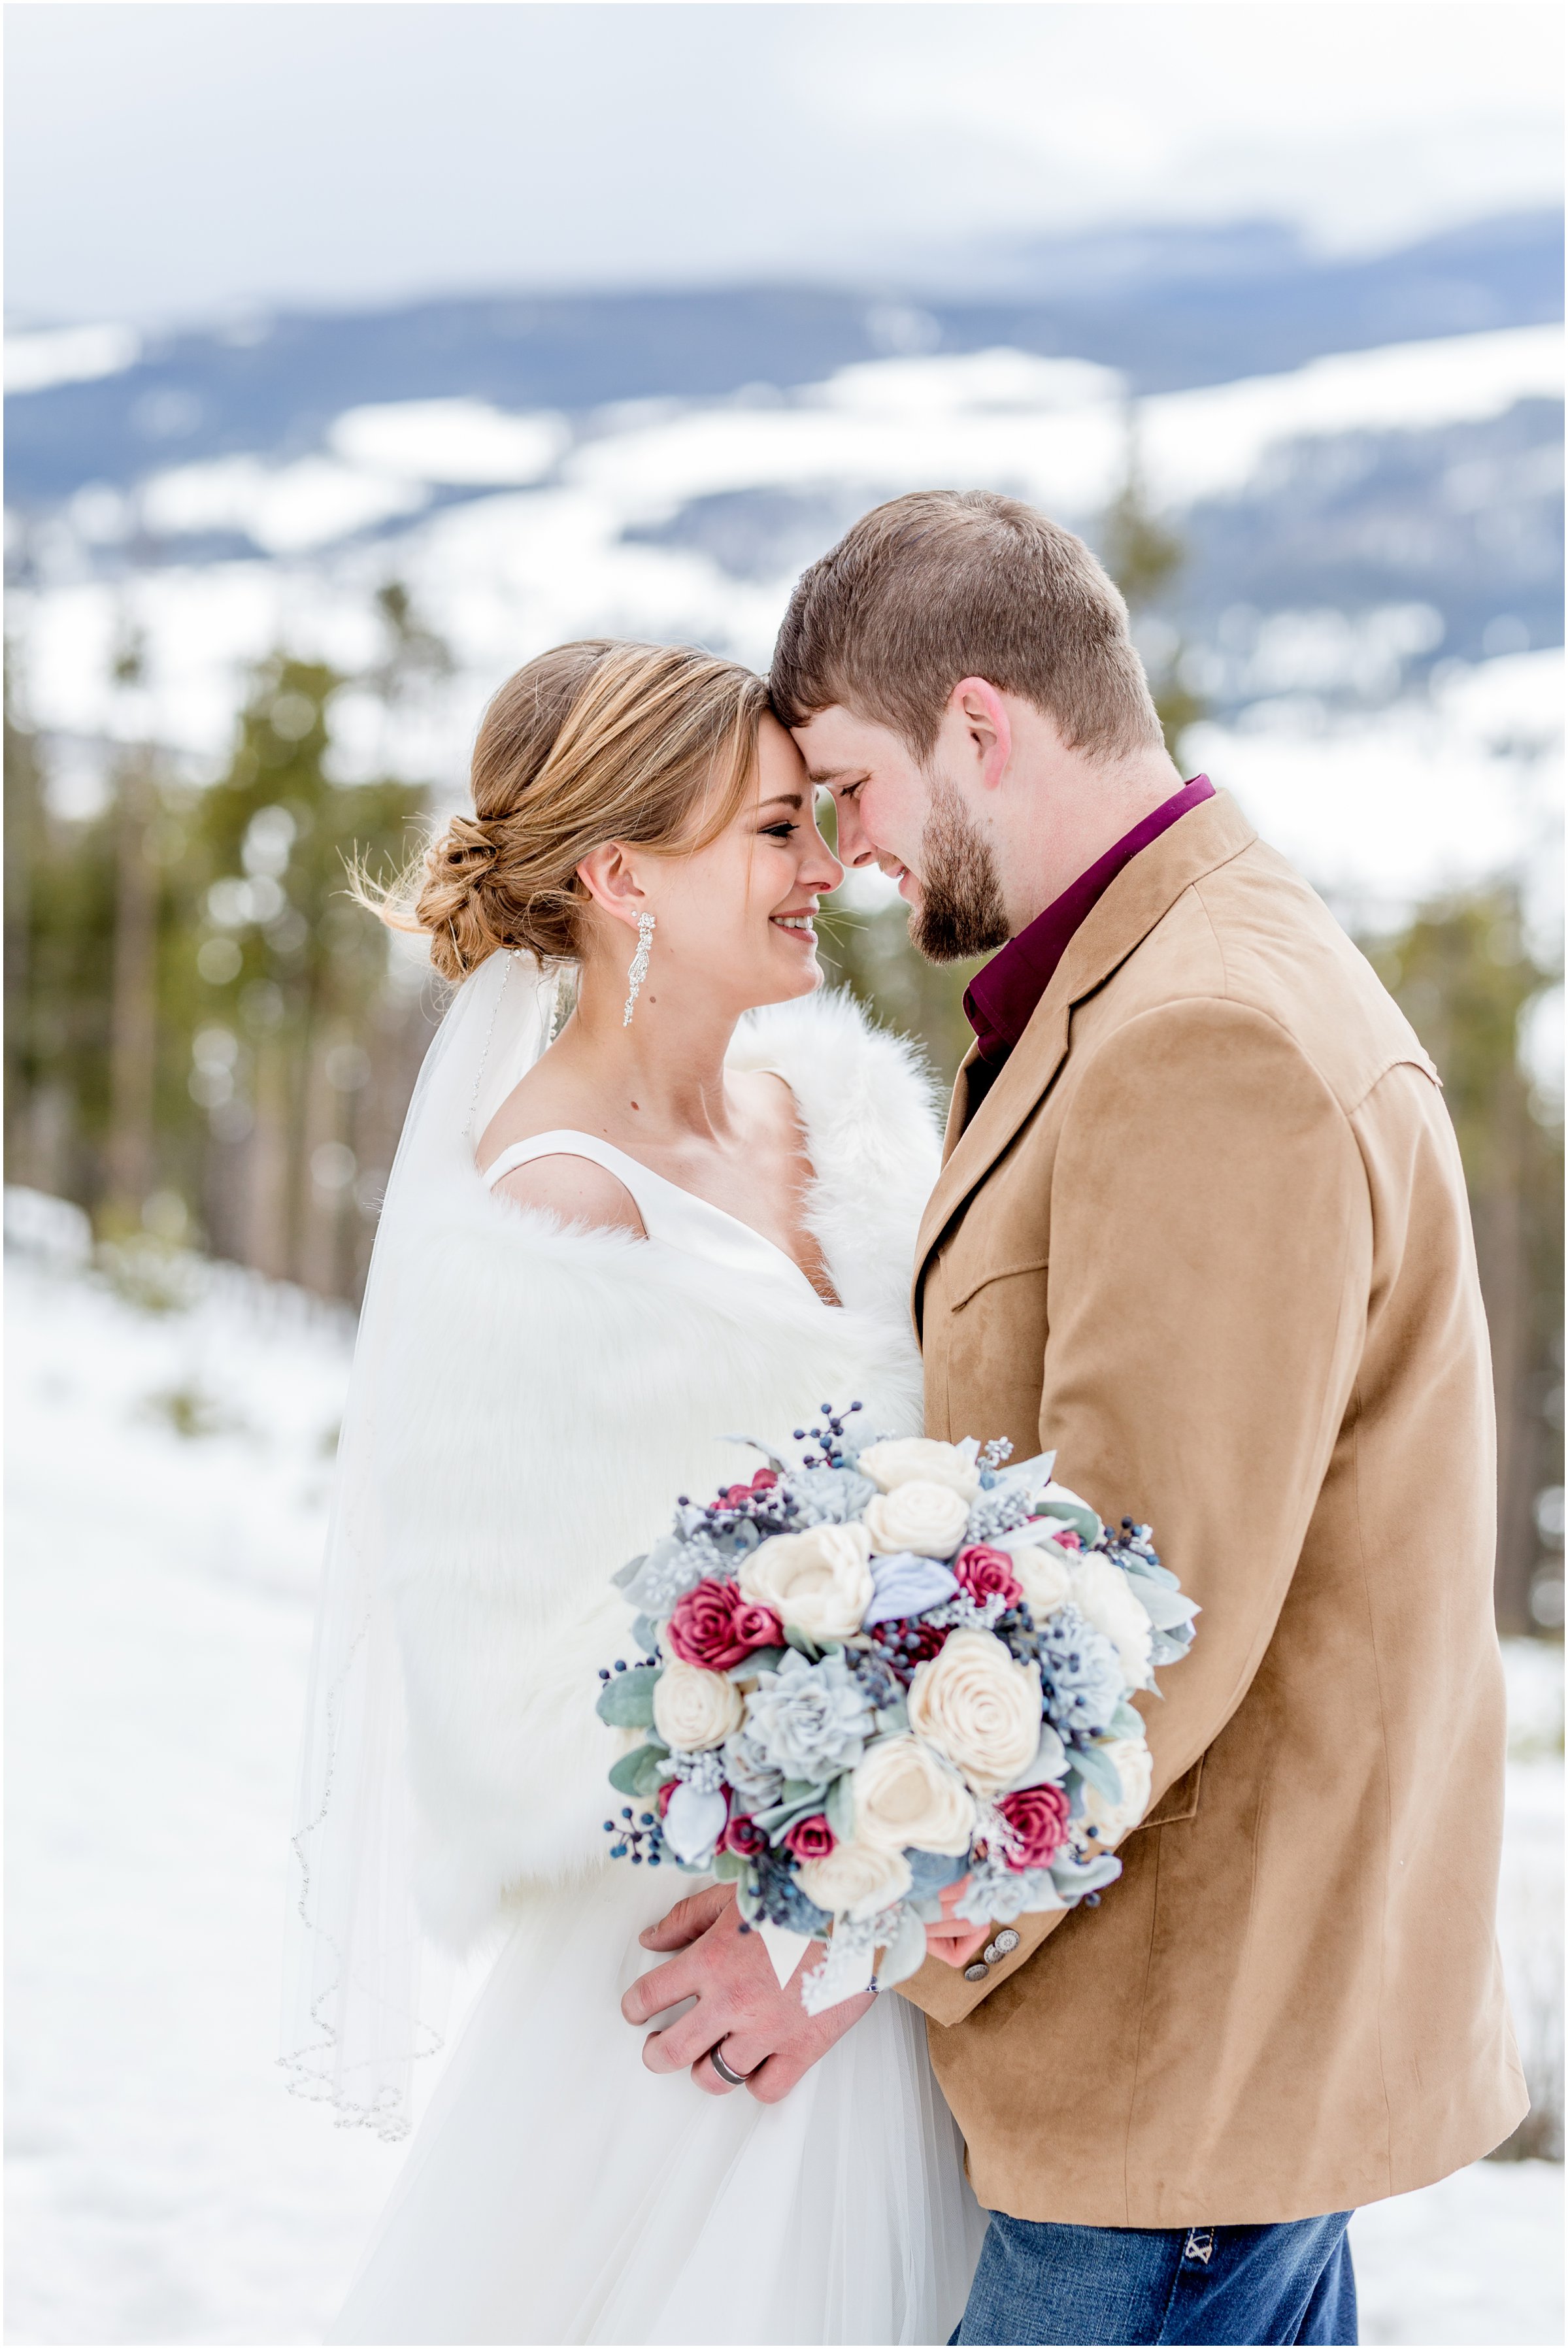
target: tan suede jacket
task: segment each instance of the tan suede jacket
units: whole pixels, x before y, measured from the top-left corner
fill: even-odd
[[[1026,2219],[1133,2227],[1272,2222],[1348,2208],[1430,2183],[1501,2142],[1527,2109],[1494,1940],[1505,1747],[1503,1682],[1492,1614],[1494,1433],[1488,1349],[1461,1167],[1433,1067],[1402,1015],[1320,901],[1221,794],[1189,812],[1124,870],[1076,934],[1018,1046],[969,1125],[961,1071],[943,1171],[923,1224],[915,1288],[931,1435],[1011,1438],[1018,1456],[1054,1448],[1058,1475],[1107,1517],[1148,1520],[1163,1558],[1202,1608],[1194,1650],[1141,1699],[1155,1764],[1152,1803],[1098,1909],[1020,1921],[1021,1943],[972,1982],[933,1959],[903,1989],[929,2016],[931,2054],[983,2204]]]

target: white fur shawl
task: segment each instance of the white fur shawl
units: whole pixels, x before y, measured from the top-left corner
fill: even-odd
[[[908,1046],[867,1024],[846,997],[816,997],[753,1016],[735,1038],[731,1065],[776,1069],[793,1087],[815,1175],[805,1210],[844,1306],[834,1309],[783,1281],[750,1287],[736,1273],[660,1242],[575,1226],[492,1196],[476,1175],[468,1202],[432,1229],[421,1277],[400,1296],[396,1339],[378,1374],[389,1575],[404,1666],[410,1767],[419,1829],[418,1893],[429,1928],[451,1947],[467,1946],[494,1920],[512,1887],[568,1877],[602,1858],[614,1736],[597,1721],[597,1669],[629,1652],[630,1612],[609,1576],[666,1529],[677,1493],[703,1496],[756,1464],[720,1438],[739,1433],[777,1442],[826,1402],[864,1402],[867,1420],[892,1433],[919,1431],[919,1372],[906,1298],[918,1219],[938,1167],[938,1141],[926,1080]]]

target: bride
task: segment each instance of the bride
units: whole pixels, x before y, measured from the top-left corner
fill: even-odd
[[[926,1086],[907,1049],[820,987],[812,916],[843,874],[818,833],[802,761],[750,672],[693,650],[593,641],[561,647],[519,670],[487,710],[472,760],[473,817],[455,816],[386,917],[429,933],[432,963],[458,985],[411,1103],[379,1232],[344,1429],[300,1791],[288,2054],[294,2085],[395,2137],[407,2129],[415,2061],[439,2047],[453,1960],[483,1976],[331,2336],[336,2342],[924,2343],[945,2340],[962,2308],[981,2231],[956,2130],[931,2081],[920,2015],[885,1997],[779,2102],[719,2093],[705,2063],[660,2074],[618,2011],[622,1992],[656,1961],[639,1940],[691,1880],[608,1856],[616,1738],[596,1718],[599,1668],[628,1653],[629,1612],[609,1577],[665,1529],[678,1493],[704,1497],[757,1464],[725,1437],[780,1438],[827,1404],[858,1401],[879,1429],[917,1432],[920,1378],[905,1303],[916,1225],[937,1161]]]

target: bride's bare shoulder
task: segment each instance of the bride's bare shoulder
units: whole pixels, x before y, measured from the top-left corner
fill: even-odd
[[[526,1208],[547,1211],[564,1223],[628,1231],[646,1238],[645,1226],[630,1191],[614,1174],[592,1160],[562,1151],[530,1159],[496,1180],[493,1193]]]

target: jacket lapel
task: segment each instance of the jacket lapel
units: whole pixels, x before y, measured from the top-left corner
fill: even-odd
[[[1185,815],[1124,868],[1076,931],[1021,1039],[967,1126],[967,1071],[978,1054],[972,1046],[958,1075],[948,1124],[943,1167],[922,1218],[916,1253],[913,1294],[917,1324],[920,1287],[927,1259],[960,1206],[978,1187],[1053,1082],[1069,1050],[1071,1009],[1097,988],[1156,926],[1188,887],[1250,845],[1257,837],[1229,793],[1222,791]]]

